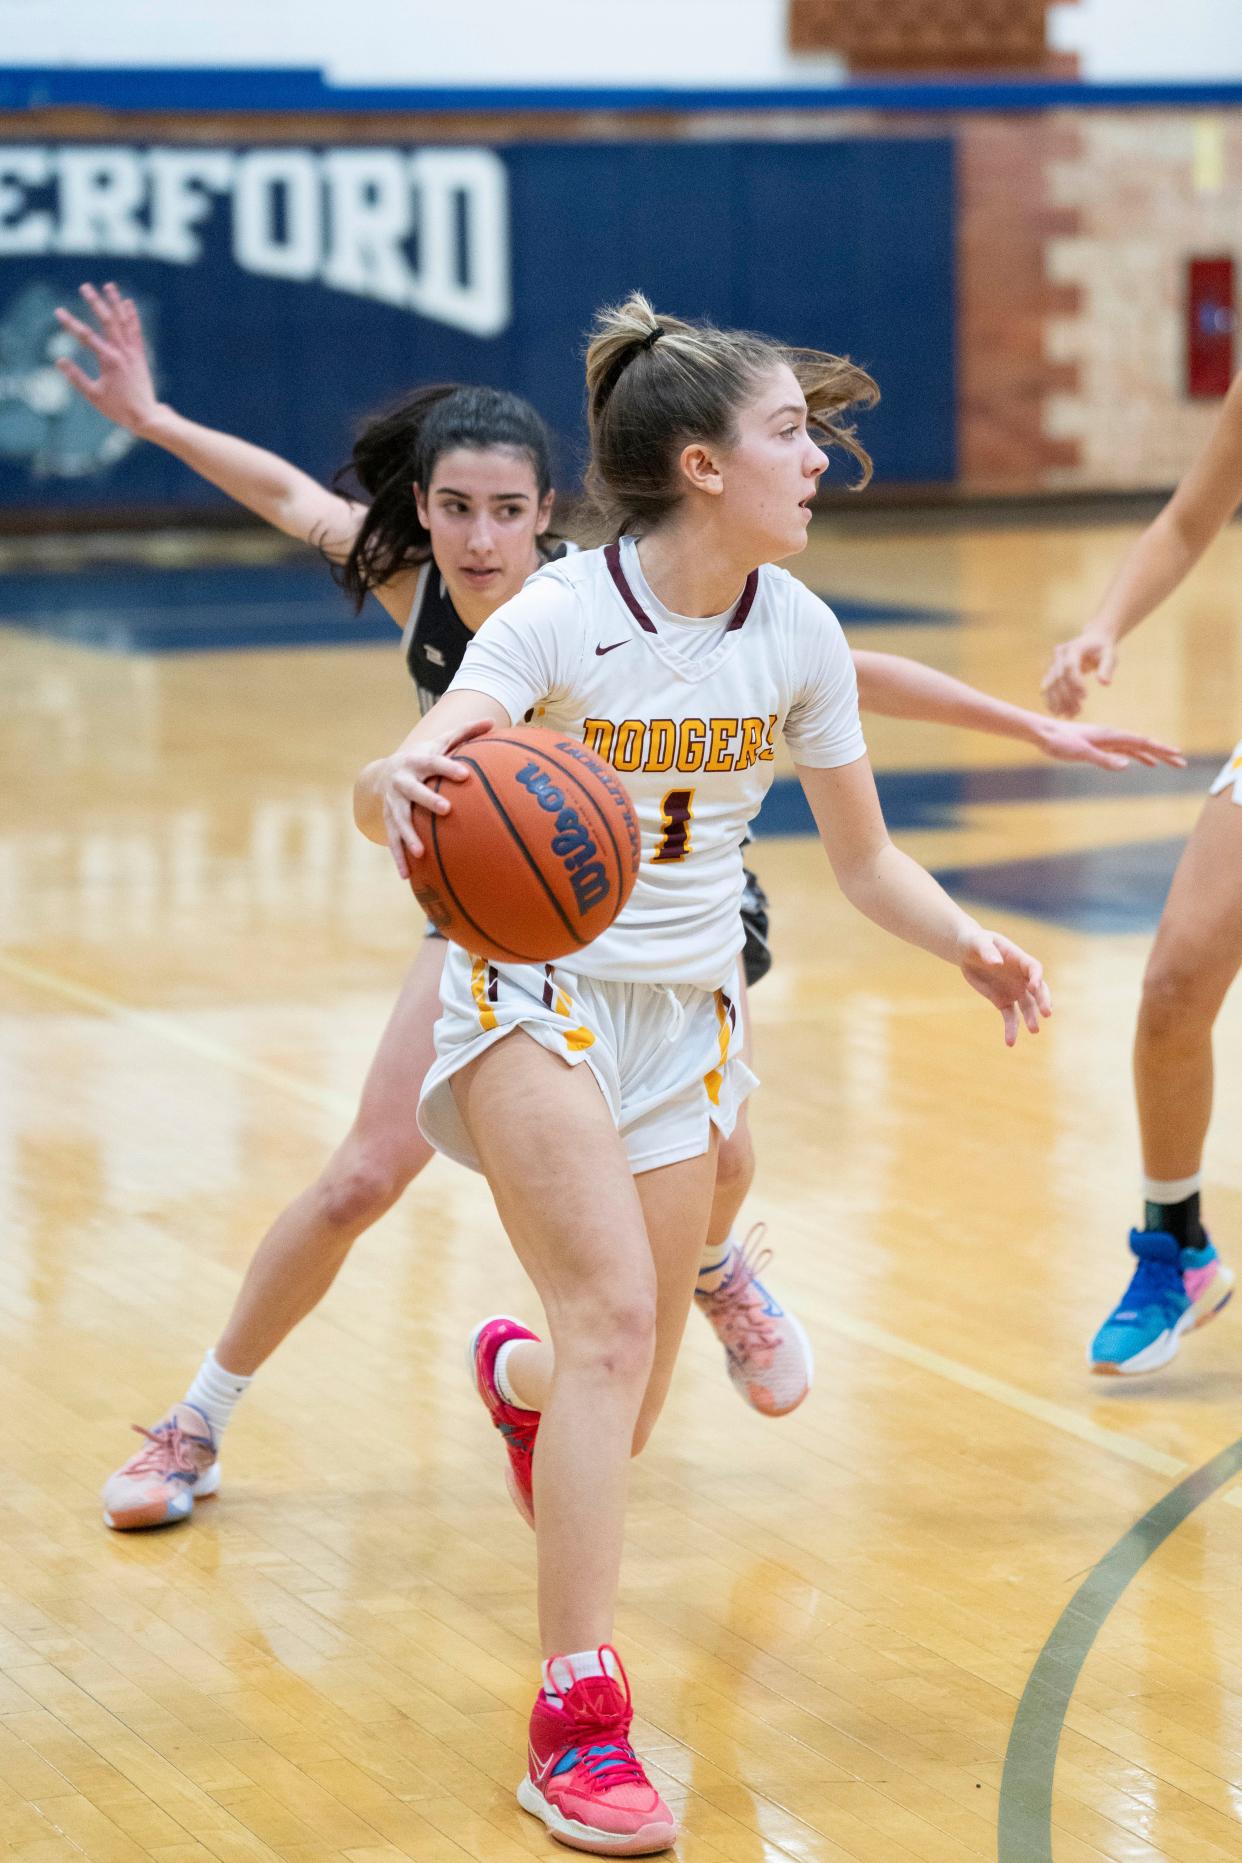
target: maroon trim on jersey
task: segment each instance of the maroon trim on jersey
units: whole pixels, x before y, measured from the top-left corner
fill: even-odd
[[[733,618],[728,625],[726,632],[733,631],[742,627],[752,607],[758,591],[759,578],[757,569],[750,572]]]
[[[604,553],[605,561],[614,582],[628,609],[644,630],[653,633],[658,632],[626,578],[622,564],[620,542],[615,542],[606,547]],[[734,614],[725,631],[733,631],[742,627],[752,607],[758,591],[759,578],[757,570],[752,570],[748,576]]]
[[[613,542],[604,551],[605,561],[616,586],[630,612],[645,631],[656,633],[657,629],[646,613],[625,576],[621,561],[620,542]]]

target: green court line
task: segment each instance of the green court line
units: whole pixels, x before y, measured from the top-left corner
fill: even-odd
[[[1096,1637],[1133,1578],[1171,1534],[1242,1469],[1242,1442],[1240,1438],[1182,1481],[1128,1529],[1079,1586],[1047,1638],[1024,1689],[1011,1731],[1001,1780],[997,1863],[1052,1863],[1052,1810],[1053,1778],[1061,1732],[1076,1682]]]

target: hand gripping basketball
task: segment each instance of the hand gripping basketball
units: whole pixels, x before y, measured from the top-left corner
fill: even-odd
[[[422,853],[407,855],[410,883],[422,907],[439,931],[477,956],[507,962],[550,962],[583,948],[608,929],[628,899],[637,876],[641,847],[639,827],[629,794],[614,770],[576,738],[546,729],[518,726],[458,741],[441,763],[466,767],[464,781],[448,768],[427,773],[417,785],[428,799],[413,798],[413,825]]]

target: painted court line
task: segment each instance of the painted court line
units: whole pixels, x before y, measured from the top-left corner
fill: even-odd
[[[838,1312],[817,1321],[824,1328],[971,1391],[1107,1453],[1176,1480],[1186,1474],[1188,1464],[1132,1436],[1096,1425],[1070,1408],[1051,1402],[905,1339],[867,1321]],[[347,1096],[302,1082],[294,1076],[253,1061],[227,1045],[200,1034],[165,1014],[135,1009],[104,992],[0,952],[0,972],[32,988],[42,990],[138,1032],[166,1042],[264,1086],[294,1098],[317,1111],[351,1118],[356,1107]],[[1231,1493],[1223,1499],[1242,1508],[1242,1494]]]
[[[987,1398],[1091,1445],[1165,1476],[1180,1477],[1186,1473],[1188,1464],[1130,1435],[1099,1426],[1072,1409],[1049,1401],[893,1334],[869,1322],[836,1311],[826,1318],[817,1314],[816,1325],[894,1357]]]
[[[1242,1470],[1242,1438],[1190,1474],[1128,1529],[1079,1586],[1054,1626],[1030,1674],[1018,1706],[1007,1749],[1000,1791],[997,1863],[1053,1863],[1052,1836],[1053,1779],[1061,1732],[1079,1674],[1102,1627],[1134,1577],[1164,1542],[1199,1507]],[[1237,1503],[1237,1489],[1222,1498]]]
[[[135,1009],[108,994],[0,952],[0,972],[28,986],[48,992],[141,1033],[155,1037],[267,1087],[296,1098],[315,1109],[352,1118],[356,1105],[347,1096],[300,1081],[294,1076],[255,1061],[161,1013]]]

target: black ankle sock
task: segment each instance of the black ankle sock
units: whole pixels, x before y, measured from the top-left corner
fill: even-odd
[[[1176,1203],[1164,1204],[1149,1201],[1145,1203],[1145,1229],[1165,1232],[1172,1236],[1182,1248],[1199,1249],[1205,1244],[1200,1218],[1200,1193],[1196,1192]]]

